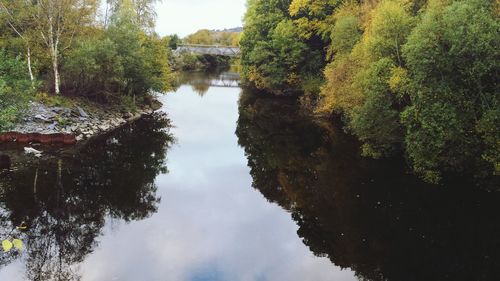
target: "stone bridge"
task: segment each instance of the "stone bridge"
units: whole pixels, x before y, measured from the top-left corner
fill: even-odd
[[[235,46],[228,46],[208,45],[186,44],[179,44],[174,52],[179,54],[185,52],[204,55],[222,56],[233,57],[240,57],[240,48]]]

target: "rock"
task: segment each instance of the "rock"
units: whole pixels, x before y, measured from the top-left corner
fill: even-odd
[[[144,108],[135,113],[128,112],[124,113],[116,112],[112,111],[108,112],[99,107],[84,109],[78,105],[71,108],[61,106],[49,107],[37,102],[30,102],[29,115],[24,118],[21,123],[17,124],[14,129],[14,132],[24,134],[37,133],[42,135],[53,134],[61,134],[70,135],[78,141],[93,137],[101,132],[106,132],[117,128],[134,120],[138,119],[141,115],[153,113],[153,106],[148,106],[148,108]],[[64,125],[58,123],[60,117],[64,119]]]
[[[56,127],[58,123],[56,122],[55,122],[51,124],[47,127],[48,129],[49,130],[54,130]]]
[[[124,114],[123,117],[123,118],[128,119],[132,118],[133,117],[135,116],[130,112],[128,112]]]
[[[70,117],[72,114],[72,110],[68,108],[64,108],[62,114],[62,115],[66,117]]]
[[[99,125],[98,128],[102,131],[106,131],[111,127],[107,124],[102,124],[104,125]]]
[[[45,116],[41,114],[38,114],[34,116],[34,118],[45,122],[50,122],[50,120]]]
[[[39,151],[33,148],[29,147],[25,147],[24,150],[26,154],[32,154],[36,157],[41,157],[42,151]]]
[[[49,109],[51,110],[51,111],[57,114],[61,113],[61,111],[62,113],[64,109],[61,107],[53,107]]]
[[[81,107],[77,106],[77,109],[81,117],[85,118],[89,118],[89,116]]]

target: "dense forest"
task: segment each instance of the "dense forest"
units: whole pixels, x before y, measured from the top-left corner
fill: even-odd
[[[69,97],[81,97],[102,103],[113,104],[134,104],[147,100],[148,94],[167,90],[171,88],[173,81],[169,59],[171,51],[168,47],[168,38],[160,38],[154,31],[155,14],[154,5],[157,0],[108,0],[102,3],[98,0],[63,0],[9,1],[0,0],[0,131],[9,128],[19,117],[29,99],[61,99]]]
[[[241,40],[243,76],[247,84],[275,95],[300,95],[301,105],[315,113],[330,116],[342,116],[346,129],[361,141],[363,155],[378,158],[403,153],[411,164],[414,171],[430,182],[438,182],[445,172],[464,172],[483,177],[500,176],[500,102],[498,82],[500,67],[499,5],[497,1],[487,0],[248,0],[248,10],[244,18],[245,24]]]

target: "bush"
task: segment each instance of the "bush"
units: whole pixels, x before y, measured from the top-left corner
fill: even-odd
[[[96,98],[96,95],[101,95],[101,97],[107,93],[112,93],[117,91],[124,86],[123,76],[124,72],[121,56],[118,54],[116,46],[108,37],[104,39],[91,39],[82,41],[78,43],[74,50],[71,51],[66,60],[63,71],[66,90],[78,95]]]
[[[166,42],[154,34],[150,35],[145,34],[124,11],[123,15],[115,19],[107,31],[99,38],[88,39],[80,41],[67,57],[63,69],[65,90],[75,95],[84,96],[101,102],[122,101],[123,96],[131,97],[148,95],[157,92],[164,92],[170,90],[174,80],[169,63],[170,52]]]
[[[498,34],[500,23],[495,15],[495,9],[489,1],[471,0],[469,1],[457,1],[447,6],[430,7],[425,13],[421,22],[412,32],[403,50],[412,83],[409,88],[412,104],[404,113],[404,122],[407,128],[406,137],[406,145],[409,156],[416,170],[437,179],[442,171],[487,170],[498,173],[499,161],[497,154],[499,149],[499,141],[498,116],[499,101],[498,92],[498,74],[500,67],[499,56],[500,38]],[[485,169],[483,161],[487,161],[489,168]]]
[[[28,71],[25,63],[19,57],[13,58],[8,56],[5,51],[0,50],[0,131],[4,131],[12,128],[18,119],[22,114],[27,105],[29,98],[33,95],[35,86],[29,78]]]

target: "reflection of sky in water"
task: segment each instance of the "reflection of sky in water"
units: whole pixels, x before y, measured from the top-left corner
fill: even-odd
[[[238,88],[213,88],[202,98],[188,86],[182,86],[178,91],[163,98],[165,108],[175,127],[172,131],[178,141],[168,152],[168,168],[171,173],[157,177],[158,192],[162,199],[158,212],[148,219],[126,224],[116,220],[108,220],[102,236],[98,238],[99,245],[80,267],[84,281],[119,280],[291,280],[354,280],[353,273],[333,266],[328,259],[315,257],[296,234],[297,228],[290,215],[275,204],[269,204],[262,195],[251,187],[252,182],[243,149],[238,146],[235,131],[238,114]],[[23,276],[23,266],[19,263],[15,263],[0,271],[0,280],[15,280]]]

